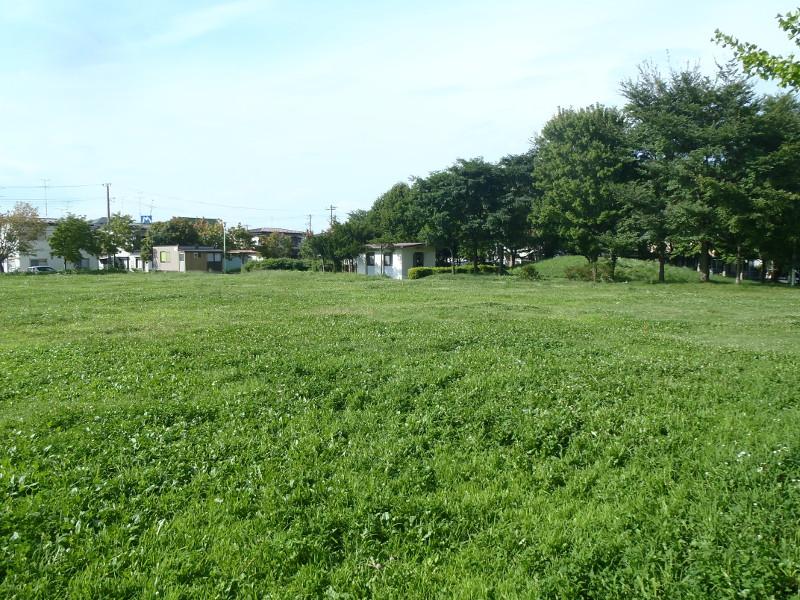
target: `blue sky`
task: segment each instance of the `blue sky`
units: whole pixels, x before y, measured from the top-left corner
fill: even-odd
[[[638,65],[647,60],[663,67],[699,64],[707,73],[731,55],[710,41],[716,27],[779,52],[792,49],[773,18],[793,5],[765,0],[615,2],[512,0],[481,1],[238,1],[220,2],[0,0],[0,211],[10,208],[17,199],[29,199],[44,213],[45,195],[49,217],[71,212],[92,218],[105,214],[104,182],[112,182],[113,210],[135,215],[151,213],[158,221],[175,215],[216,217],[253,226],[304,228],[310,213],[315,231],[325,224],[327,206],[334,204],[340,219],[353,209],[366,208],[395,182],[446,167],[459,157],[484,156],[488,161],[527,150],[531,139],[560,106],[621,105],[619,81],[636,76]]]

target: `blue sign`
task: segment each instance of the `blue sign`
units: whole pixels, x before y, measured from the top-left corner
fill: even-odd
[[[151,224],[152,222],[152,215],[140,215],[140,223],[143,224]]]

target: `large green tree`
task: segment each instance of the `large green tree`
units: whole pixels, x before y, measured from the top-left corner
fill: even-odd
[[[307,236],[301,246],[301,255],[312,260],[318,258],[333,265],[335,270],[341,271],[343,265],[347,260],[351,264],[363,250],[363,242],[357,238],[351,226],[346,223],[335,221],[328,230],[312,236]]]
[[[469,251],[469,256],[473,264],[473,268],[476,272],[482,251],[489,249],[495,250],[497,240],[493,233],[489,216],[499,210],[505,192],[501,174],[496,166],[479,157],[467,160],[460,159],[448,169],[452,176],[452,187],[453,201],[459,208],[459,219],[461,223],[461,247]],[[503,221],[498,218],[496,222]]]
[[[46,225],[39,217],[37,210],[28,203],[16,203],[14,209],[0,214],[0,273],[4,270],[3,264],[10,257],[28,253],[31,249],[34,241],[43,235]]]
[[[53,255],[63,258],[65,270],[68,262],[78,267],[83,257],[82,251],[90,255],[97,256],[100,251],[98,237],[91,225],[86,219],[72,215],[68,216],[58,222],[49,240],[49,244]]]
[[[623,211],[620,187],[632,179],[635,171],[635,158],[631,148],[625,119],[617,109],[595,105],[581,110],[561,110],[545,126],[535,141],[536,155],[535,170],[536,184],[542,195],[540,202],[543,206],[534,215],[534,226],[556,226],[560,231],[561,238],[588,260],[592,267],[593,278],[597,279],[597,260],[603,252],[609,252],[613,260],[616,250],[616,236],[618,224]]]
[[[222,235],[222,224],[214,225],[203,219],[199,220],[181,217],[174,217],[167,221],[161,221],[152,223],[143,241],[141,250],[142,258],[146,261],[152,260],[152,247],[163,245],[185,245],[189,246],[200,245],[210,245],[216,247],[221,247]]]
[[[287,235],[275,232],[260,237],[256,248],[263,258],[291,258],[293,254],[292,238]]]
[[[710,257],[713,250],[722,251],[729,246],[742,243],[744,236],[740,215],[743,210],[741,182],[751,153],[750,144],[758,103],[749,84],[729,69],[720,70],[716,78],[707,77],[696,70],[673,71],[665,77],[651,66],[641,68],[639,79],[622,83],[622,91],[628,101],[625,110],[634,127],[634,140],[637,156],[650,184],[650,201],[639,204],[639,209],[648,222],[642,226],[657,236],[649,240],[661,248],[659,252],[663,255],[667,247],[673,247],[683,254],[698,253],[700,280],[707,281],[710,276]]]
[[[236,226],[228,228],[226,234],[227,246],[231,249],[235,249],[242,250],[254,248],[253,237],[240,222]]]
[[[800,104],[792,94],[765,98],[758,120],[757,132],[752,145],[758,151],[750,163],[746,183],[752,211],[749,221],[751,236],[751,245],[760,256],[764,264],[770,262],[780,270],[782,265],[787,267],[790,284],[795,285],[800,247]]]
[[[531,225],[529,219],[533,202],[533,175],[534,151],[519,155],[509,155],[500,160],[496,168],[500,186],[499,195],[487,217],[487,224],[490,236],[497,247],[498,263],[498,270],[502,270],[504,263],[505,250],[509,250],[512,268],[514,266],[519,250],[530,246],[532,239]]]
[[[421,240],[437,248],[448,251],[451,267],[454,273],[461,241],[464,236],[464,224],[462,208],[455,190],[458,184],[458,178],[451,170],[433,172],[427,178],[419,178],[414,181],[414,187],[418,196],[421,210],[424,217],[424,224],[420,232]]]
[[[417,241],[423,224],[415,192],[407,183],[397,183],[377,199],[366,216],[364,225],[372,231],[372,238],[396,242],[404,242]],[[354,222],[359,220],[356,215],[351,215],[347,222]]]
[[[123,250],[129,252],[133,250],[137,243],[138,239],[138,229],[133,219],[130,215],[123,215],[120,213],[114,213],[107,224],[102,228],[96,232],[100,254],[113,257],[112,265],[116,260],[116,255],[119,250]]]

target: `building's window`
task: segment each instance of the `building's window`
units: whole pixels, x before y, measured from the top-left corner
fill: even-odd
[[[160,251],[159,254],[159,262],[164,263],[168,263],[169,261],[169,252],[165,251]]]
[[[384,253],[383,258],[383,265],[386,266],[392,266],[392,261],[393,257],[392,253]]]
[[[195,258],[199,259],[200,257],[200,253],[198,252],[194,252],[193,254],[194,258]]]
[[[47,259],[30,259],[29,262],[30,262],[30,266],[46,266],[47,264]]]
[[[375,266],[375,253],[373,252],[369,252],[367,253],[366,254],[366,262],[367,266]]]
[[[415,252],[413,256],[413,266],[416,267],[420,267],[424,266],[424,253],[422,252]]]
[[[222,260],[222,254],[220,253],[209,253],[208,256],[208,262],[221,262]]]

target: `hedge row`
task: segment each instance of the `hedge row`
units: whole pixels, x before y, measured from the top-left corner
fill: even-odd
[[[451,274],[453,271],[452,267],[414,267],[409,269],[408,274],[408,279],[418,279],[430,276],[436,274]],[[486,264],[480,264],[478,267],[478,274],[496,274],[497,270],[496,265]],[[455,274],[474,274],[473,265],[462,265],[455,268]]]
[[[270,270],[287,270],[306,271],[312,269],[309,262],[301,259],[283,258],[271,258],[269,259],[247,261],[245,265],[245,271]]]

